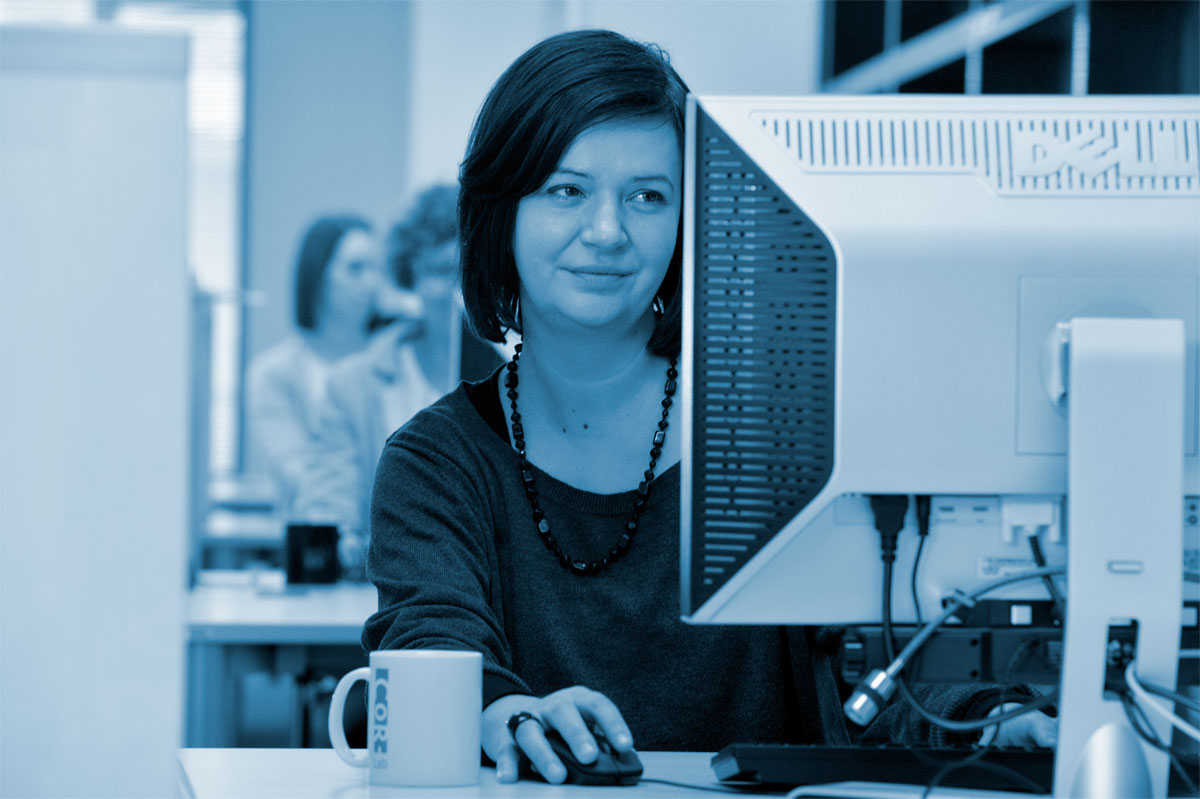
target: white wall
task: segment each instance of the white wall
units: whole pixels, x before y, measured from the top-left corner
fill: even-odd
[[[0,636],[0,796],[170,796],[175,790],[182,715],[184,575],[188,478],[189,303],[186,264],[186,38],[175,34],[136,34],[100,27],[59,30],[0,28]]]
[[[434,182],[455,180],[474,118],[493,82],[516,57],[538,41],[564,29],[567,4],[559,0],[418,0],[413,5],[414,44],[411,68],[413,79],[411,148],[408,155],[411,186],[418,188]]]
[[[700,94],[802,94],[816,91],[819,84],[821,3],[817,0],[515,0],[417,0],[413,4],[413,58],[412,135],[408,169],[412,186],[455,178],[473,119],[489,88],[516,56],[544,37],[566,30],[587,27],[605,27],[664,47],[689,88]]]
[[[589,0],[581,3],[576,27],[600,27],[614,30],[640,40],[653,42],[667,49],[677,70],[693,92],[700,94],[800,94],[816,92],[820,80],[821,0],[674,0]]]
[[[380,224],[387,222],[404,191],[410,148],[411,39],[409,2],[308,0],[300,2],[258,0],[247,4],[245,214],[245,286],[266,292],[267,306],[248,310],[246,353],[251,356],[283,337],[291,329],[293,263],[304,228],[320,212],[357,212]]]

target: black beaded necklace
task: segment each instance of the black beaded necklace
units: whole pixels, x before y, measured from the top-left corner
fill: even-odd
[[[662,404],[662,414],[652,441],[649,464],[638,487],[633,511],[622,533],[605,556],[597,560],[588,561],[571,557],[564,552],[551,532],[550,523],[540,508],[532,467],[526,459],[526,449],[520,415],[517,408],[518,363],[522,345],[517,343],[512,360],[508,363],[505,384],[511,405],[512,434],[519,459],[519,466],[526,495],[529,501],[539,537],[563,567],[580,576],[594,575],[618,560],[627,552],[637,531],[639,517],[646,503],[657,460],[661,455],[667,429],[669,412],[677,385],[676,357],[672,357],[667,373]]]

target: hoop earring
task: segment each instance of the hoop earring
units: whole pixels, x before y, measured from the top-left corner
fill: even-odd
[[[656,295],[653,300],[652,305],[652,309],[657,319],[660,318],[665,314],[665,305],[661,297]]]

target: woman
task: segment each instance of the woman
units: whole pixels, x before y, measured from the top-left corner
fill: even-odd
[[[357,216],[324,216],[310,223],[302,240],[295,267],[294,333],[258,355],[249,367],[247,378],[247,427],[257,458],[276,481],[281,509],[287,514],[310,469],[313,456],[311,437],[314,411],[322,394],[327,376],[334,363],[366,346],[382,270],[378,245],[370,223]]]
[[[465,305],[479,334],[497,342],[508,328],[522,334],[522,349],[493,379],[460,388],[414,418],[390,439],[379,464],[373,497],[368,575],[378,585],[381,610],[366,623],[362,642],[368,650],[413,647],[473,649],[485,653],[483,746],[502,782],[516,779],[518,746],[547,780],[561,782],[566,772],[546,742],[544,729],[557,729],[582,763],[597,757],[592,723],[622,752],[638,746],[662,750],[713,750],[736,740],[817,742],[843,733],[830,661],[801,632],[761,627],[689,627],[678,620],[680,448],[674,400],[680,339],[680,224],[685,86],[660,51],[606,31],[575,31],[546,39],[518,58],[493,87],[478,116],[461,171],[460,221]]]

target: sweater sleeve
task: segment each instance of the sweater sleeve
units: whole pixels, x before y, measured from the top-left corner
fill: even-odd
[[[1005,702],[1028,700],[1036,695],[1027,685],[1002,686],[997,684],[959,683],[939,685],[924,683],[911,685],[910,690],[923,706],[938,716],[957,721],[977,720],[986,717],[991,710]],[[862,743],[884,742],[938,747],[971,745],[979,740],[980,732],[957,733],[929,723],[910,707],[899,694],[862,733]]]
[[[455,447],[454,423],[441,402],[417,416],[389,439],[381,456],[372,492],[370,540],[366,572],[379,591],[379,610],[366,621],[362,638],[365,650],[417,648],[472,650],[484,655],[484,706],[504,694],[532,692],[512,670],[512,656],[498,606],[499,590],[491,504],[477,459],[464,447]]]

